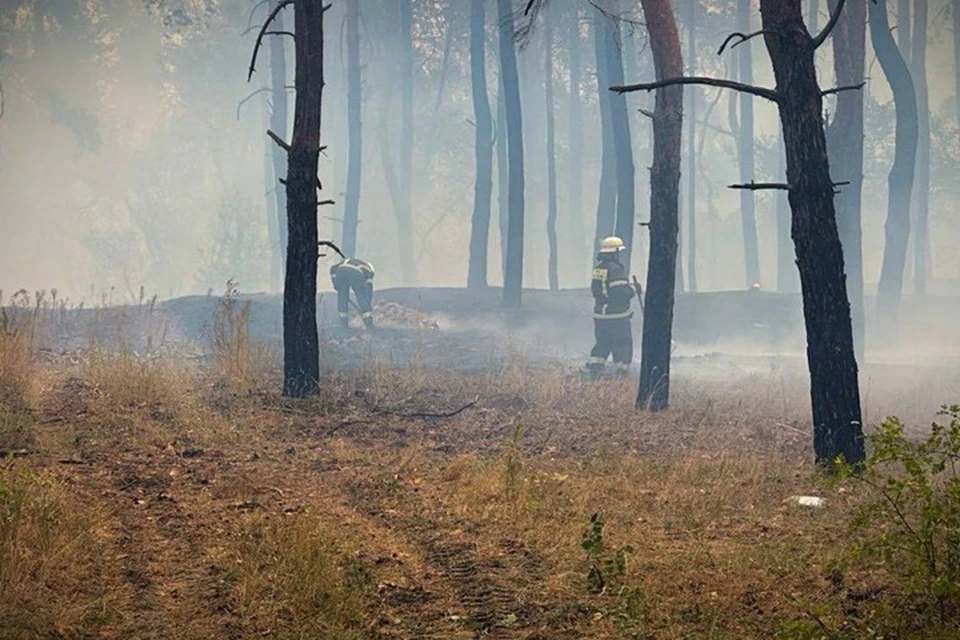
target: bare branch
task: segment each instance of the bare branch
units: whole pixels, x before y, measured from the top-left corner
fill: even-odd
[[[245,34],[251,31],[255,28],[252,22],[254,14],[258,8],[264,5],[269,3],[269,0],[261,0],[252,7],[248,16],[247,30],[243,33]]]
[[[282,10],[286,7],[293,4],[293,0],[281,0],[269,15],[262,26],[255,43],[248,73],[248,82],[250,81],[255,70],[255,65],[258,52],[262,44],[263,38],[269,26],[279,13]]]
[[[277,134],[270,130],[267,130],[267,134],[276,144],[289,153],[290,151],[290,145],[283,140]]]
[[[344,259],[346,259],[346,257],[340,249],[334,242],[330,241],[319,241],[317,246],[324,246],[328,247],[332,249]]]
[[[729,44],[731,50],[755,37],[766,34],[771,32],[767,30],[760,30],[746,35],[740,32],[731,33],[722,43],[717,53],[718,56],[723,54]],[[730,42],[735,38],[739,38],[739,40],[730,45]]]
[[[840,16],[845,4],[845,0],[837,0],[837,5],[828,22],[820,32],[813,39],[813,48],[815,50],[821,46],[835,27],[839,20]]]
[[[833,88],[821,91],[821,96],[825,96],[839,93],[845,91],[860,90],[865,86],[866,82],[862,82],[855,85],[850,85]]]
[[[836,182],[832,182],[832,186],[838,187],[836,186],[844,186],[849,185],[852,183],[849,181],[840,181]]]
[[[741,92],[753,94],[778,103],[783,99],[782,95],[774,90],[742,83],[725,79],[708,77],[679,77],[666,79],[653,82],[610,87],[610,90],[620,94],[638,91],[649,91],[669,86],[682,85],[698,85],[713,86],[732,89]]]
[[[317,206],[325,206],[334,205],[335,201],[331,199],[325,199],[327,200],[318,201]]]
[[[476,405],[479,401],[480,398],[478,394],[473,401],[451,412],[439,413],[431,413],[423,412],[399,414],[400,417],[407,418],[451,418]]]
[[[236,118],[238,122],[240,119],[240,114],[242,106],[247,102],[256,96],[262,93],[270,91],[270,88],[264,87],[253,92],[243,99],[238,103],[236,113]]]
[[[783,183],[777,183],[751,182],[744,184],[734,184],[728,185],[728,188],[742,190],[756,191],[759,190],[790,190],[790,185]]]
[[[285,35],[295,39],[295,33],[288,31],[268,31],[263,34],[266,35],[275,35],[280,36]]]

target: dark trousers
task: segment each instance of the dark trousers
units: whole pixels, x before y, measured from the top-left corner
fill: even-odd
[[[602,367],[611,354],[615,364],[627,367],[632,363],[633,349],[632,330],[630,318],[608,319],[602,319],[594,318],[595,345],[591,351],[591,365]]]
[[[350,290],[354,292],[356,303],[365,324],[370,324],[372,320],[373,283],[360,277],[335,278],[334,287],[338,295],[338,311],[341,319],[347,319],[349,315]]]

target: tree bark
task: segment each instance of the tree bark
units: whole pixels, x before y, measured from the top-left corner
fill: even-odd
[[[317,393],[319,377],[319,347],[316,317],[318,242],[317,209],[318,166],[320,147],[321,108],[324,83],[324,57],[323,8],[321,0],[298,0],[294,7],[296,42],[295,84],[296,88],[293,131],[289,146],[286,188],[289,241],[287,249],[283,315],[284,355],[284,395],[298,397]]]
[[[955,101],[956,113],[958,132],[960,132],[960,0],[953,0],[952,7],[953,29],[954,55],[955,65],[954,69],[955,73],[955,96],[958,96]]]
[[[692,86],[687,89],[687,118],[685,118],[688,128],[687,151],[687,209],[688,213],[687,256],[687,277],[689,292],[696,293],[698,286],[696,272],[696,201],[697,197],[696,180],[696,132],[697,106],[699,91],[697,87]],[[696,27],[696,14],[698,6],[698,0],[687,0],[686,5],[687,9],[686,18],[688,33],[688,45],[687,64],[691,75],[697,74]]]
[[[865,351],[865,323],[861,215],[864,143],[864,91],[842,91],[837,96],[836,114],[826,134],[833,178],[839,182],[849,181],[848,185],[840,187],[835,201],[838,229],[844,253],[847,281],[847,291],[851,304],[852,322],[856,354],[862,364]],[[866,32],[866,3],[873,0],[846,0],[843,12],[832,33],[836,81],[838,86],[852,86],[864,83]],[[830,0],[831,12],[835,11],[837,0]]]
[[[287,68],[283,36],[271,36],[269,44],[271,79],[271,102],[270,129],[283,138],[288,135],[289,127],[288,121]],[[274,146],[272,150],[273,173],[276,179],[272,188],[277,218],[281,278],[285,270],[288,238],[286,192],[277,179],[287,174],[287,155],[279,146]],[[276,17],[271,26],[271,30],[284,31],[282,10]],[[269,5],[271,11],[275,9],[280,0],[271,0]]]
[[[886,3],[882,0],[868,3],[871,39],[878,59],[892,89],[896,108],[895,152],[893,165],[888,176],[888,209],[885,230],[885,243],[877,301],[877,318],[881,334],[889,340],[896,330],[903,285],[905,261],[910,232],[910,205],[914,179],[918,132],[918,112],[915,89],[910,72],[894,41],[888,25]]]
[[[608,68],[607,44],[611,39],[612,22],[603,12],[600,7],[594,6],[593,25],[598,91],[598,106],[600,113],[601,135],[601,168],[593,252],[596,253],[603,239],[615,233],[616,217],[616,154],[612,122],[610,93],[608,89],[611,85]]]
[[[346,0],[346,11],[347,87],[348,159],[343,228],[342,249],[348,257],[356,257],[357,247],[362,158],[361,93],[361,72],[359,42],[359,0]]]
[[[930,125],[929,94],[926,75],[926,63],[928,8],[928,3],[921,0],[914,5],[914,22],[912,36],[911,73],[913,78],[917,97],[918,123],[918,137],[914,195],[914,206],[916,225],[914,236],[914,264],[915,292],[919,295],[926,294],[929,269],[928,255],[929,239],[928,225],[930,182]]]
[[[554,48],[553,39],[553,18],[551,12],[546,12],[544,29],[545,49],[544,67],[545,81],[546,136],[547,172],[547,226],[548,252],[548,274],[549,290],[554,291],[559,290],[557,229],[557,193],[554,94],[553,61]]]
[[[521,305],[523,276],[524,208],[524,168],[523,131],[518,72],[514,36],[513,6],[511,0],[497,0],[498,12],[501,74],[504,88],[508,165],[508,224],[505,278],[503,293],[503,303],[506,308],[518,309]]]
[[[765,42],[771,58],[778,92],[783,96],[778,105],[787,154],[787,177],[792,215],[792,232],[800,275],[807,343],[807,355],[810,372],[815,454],[818,464],[830,464],[841,454],[849,463],[856,464],[864,459],[860,398],[849,303],[847,296],[843,251],[837,226],[834,205],[834,187],[830,174],[823,120],[822,95],[817,80],[814,58],[815,44],[804,24],[799,0],[763,0],[761,7]]]
[[[485,23],[484,0],[471,0],[470,47],[471,87],[475,121],[475,155],[476,173],[474,189],[474,202],[471,228],[470,249],[467,285],[470,289],[487,287],[488,247],[491,212],[492,185],[493,131],[491,112],[487,91],[485,67]]]
[[[280,190],[280,185],[274,172],[273,159],[274,143],[267,138],[263,154],[264,188],[267,216],[266,221],[270,251],[270,260],[269,283],[270,289],[274,291],[281,291],[283,284],[283,250],[280,245],[280,229],[285,226],[285,211],[281,214],[277,209],[277,198],[273,190]],[[262,119],[265,129],[270,129],[271,105],[266,93],[262,101],[263,107]]]
[[[911,62],[910,58],[912,51],[910,11],[910,0],[898,0],[897,9],[897,17],[895,29],[897,36],[897,44],[904,59],[905,63],[909,66]]]
[[[572,243],[572,257],[575,265],[588,267],[590,259],[584,222],[583,197],[583,121],[581,95],[582,71],[579,0],[574,0],[572,11],[571,35],[568,47],[569,53],[569,108],[568,199],[568,221]]]
[[[656,90],[653,124],[654,149],[651,173],[650,214],[650,246],[642,339],[640,379],[636,406],[654,411],[664,410],[669,404],[672,328],[676,279],[677,241],[679,231],[678,210],[682,131],[683,90],[681,86],[670,86]],[[670,0],[641,0],[658,80],[679,77],[683,72],[681,44]]]
[[[621,238],[626,247],[621,260],[629,274],[633,247],[635,220],[635,172],[629,116],[625,95],[612,93],[607,89],[611,85],[623,85],[623,63],[620,44],[621,38],[619,23],[615,22],[609,26],[610,37],[606,40],[606,52],[608,85],[603,88],[610,103],[610,114],[615,156],[616,184],[616,202],[615,235]],[[608,12],[614,15],[619,15],[619,0],[609,0]]]
[[[758,242],[755,209],[755,193],[751,190],[740,190],[740,205],[744,252],[746,288],[761,282],[760,275]],[[740,182],[746,184],[753,181],[755,177],[753,96],[743,92],[739,95],[740,109],[740,117],[738,143],[738,158]],[[739,81],[746,84],[753,84],[753,68],[751,43],[747,42],[740,46],[738,52]],[[738,0],[737,9],[737,29],[745,34],[750,32],[750,0]]]
[[[405,285],[412,286],[417,282],[416,265],[414,259],[413,180],[414,111],[413,106],[413,65],[412,0],[399,0],[400,49],[399,56],[400,65],[401,127],[398,174],[400,190],[398,221],[400,246],[401,276]]]

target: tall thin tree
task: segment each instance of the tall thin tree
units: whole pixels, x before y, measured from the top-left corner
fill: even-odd
[[[697,198],[696,179],[696,153],[697,109],[699,90],[695,85],[686,89],[687,113],[686,123],[688,131],[687,146],[687,217],[688,228],[687,237],[687,279],[689,291],[693,293],[697,291],[696,262],[696,202]],[[698,0],[686,0],[686,19],[688,35],[687,66],[691,75],[697,74],[696,23]]]
[[[613,132],[610,95],[606,88],[610,86],[608,66],[609,59],[607,54],[608,44],[612,39],[613,22],[599,5],[594,5],[593,18],[593,31],[598,89],[598,103],[601,131],[601,167],[593,251],[597,251],[603,238],[611,235],[615,232],[616,216],[616,153]]]
[[[740,193],[740,209],[744,252],[746,287],[761,282],[754,191],[743,189]],[[740,179],[742,183],[754,182],[755,170],[753,95],[741,93],[739,97],[739,116],[738,159]],[[753,61],[750,43],[745,43],[739,48],[738,63],[738,80],[746,84],[753,84]],[[750,21],[751,0],[737,0],[736,21],[738,31],[746,34],[751,31]]]
[[[524,155],[522,134],[523,130],[516,51],[514,40],[514,20],[512,0],[497,0],[499,32],[500,66],[504,95],[508,160],[508,215],[505,276],[503,299],[505,308],[519,308],[522,300],[524,232]]]
[[[285,39],[281,36],[272,36],[269,43],[270,70],[271,76],[270,91],[271,112],[269,129],[281,136],[287,136],[289,132],[288,115],[289,110],[287,92],[287,65],[285,51]],[[286,191],[278,181],[273,184],[272,192],[275,202],[275,209],[278,216],[277,220],[281,279],[285,268],[288,242]],[[276,180],[287,174],[287,154],[275,145],[272,151],[273,174]],[[277,12],[272,25],[274,32],[284,32],[282,12]],[[270,5],[271,14],[277,10],[281,0],[271,0]]]
[[[362,107],[360,45],[359,47],[360,0],[346,0],[346,12],[345,29],[347,56],[347,109],[348,131],[348,160],[343,221],[343,233],[342,248],[347,256],[354,257],[357,252],[357,247],[362,159],[362,138],[361,111]]]
[[[475,183],[467,285],[471,288],[482,288],[488,285],[488,247],[491,212],[493,145],[493,125],[487,89],[485,66],[485,0],[471,0],[470,45],[471,89],[475,122]]]
[[[582,66],[580,25],[581,13],[579,8],[580,0],[572,0],[569,45],[569,80],[568,133],[569,143],[567,172],[568,176],[567,216],[573,253],[573,263],[586,268],[589,255],[584,223],[583,194],[583,122],[581,92],[582,78]]]
[[[867,2],[871,40],[878,59],[892,90],[896,109],[895,143],[894,160],[888,176],[888,209],[885,230],[885,243],[877,299],[877,321],[883,335],[888,339],[897,328],[910,230],[910,205],[915,173],[915,166],[918,137],[918,108],[913,80],[908,67],[894,40],[889,27],[885,0]]]
[[[547,226],[548,250],[548,275],[549,289],[556,292],[559,288],[557,222],[557,181],[554,100],[553,58],[554,54],[553,16],[551,11],[546,11],[544,29],[545,49],[544,67],[545,79],[546,139],[547,169]]]
[[[917,98],[918,122],[918,137],[913,209],[915,213],[916,226],[913,241],[915,290],[918,295],[926,294],[929,268],[928,256],[929,232],[930,162],[931,164],[929,93],[927,79],[926,58],[928,22],[928,2],[920,0],[914,3],[914,21],[912,33],[912,52],[909,60]]]

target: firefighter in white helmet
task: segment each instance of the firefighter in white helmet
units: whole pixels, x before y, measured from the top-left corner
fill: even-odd
[[[356,306],[366,327],[371,330],[374,326],[372,310],[373,282],[375,271],[370,263],[354,258],[348,258],[332,266],[330,272],[333,285],[338,295],[338,312],[341,325],[345,328],[349,326],[349,318],[350,292],[352,288],[356,298]]]
[[[616,236],[603,239],[593,273],[591,287],[594,300],[594,322],[595,342],[587,367],[596,377],[603,372],[607,358],[612,355],[618,375],[626,375],[629,371],[633,355],[633,346],[631,320],[632,316],[631,301],[635,293],[620,257],[625,248],[622,240]]]

